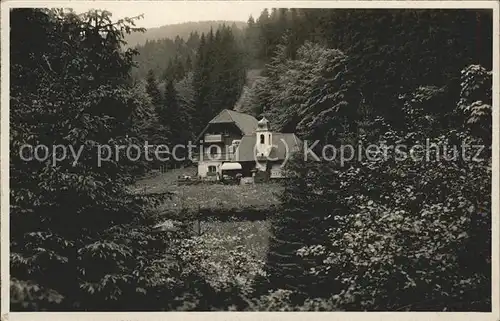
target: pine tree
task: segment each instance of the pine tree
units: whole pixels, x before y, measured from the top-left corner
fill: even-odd
[[[186,40],[186,45],[192,50],[197,50],[200,44],[200,36],[198,32],[196,30],[195,32],[191,32],[189,36],[187,42]]]
[[[259,42],[259,30],[253,17],[250,16],[247,23],[247,27],[245,30],[243,47],[246,54],[246,60],[248,66],[254,66],[258,65],[258,53],[261,45]]]
[[[195,95],[193,87],[193,73],[188,73],[185,78],[175,84],[175,88],[177,93],[179,105],[180,112],[180,116],[182,120],[182,125],[183,133],[182,137],[183,141],[180,143],[186,143],[193,140],[198,133],[194,128],[194,119],[196,115],[195,110]]]
[[[165,124],[169,123],[171,130],[171,140],[174,144],[178,141],[179,133],[179,126],[182,128],[183,123],[178,120],[179,114],[179,104],[177,95],[172,79],[166,83],[165,88],[164,97],[161,108],[158,113],[161,121]]]
[[[193,81],[193,86],[195,93],[195,104],[197,112],[198,124],[199,129],[203,128],[210,119],[223,109],[233,109],[239,97],[244,84],[246,71],[245,72],[244,61],[240,50],[229,27],[222,26],[214,32],[212,29],[208,36],[202,35],[195,63]]]
[[[185,66],[186,66],[185,69],[186,67],[186,72],[188,72],[192,71],[193,67],[193,64],[191,56],[192,55],[188,55],[186,59]]]
[[[161,103],[162,99],[160,91],[158,87],[158,84],[153,70],[149,70],[148,73],[146,80],[146,91],[151,98],[152,102],[156,109]]]
[[[194,127],[196,131],[200,131],[206,124],[209,120],[211,113],[206,103],[209,90],[209,77],[210,71],[208,67],[208,57],[207,43],[205,38],[205,34],[202,34],[200,38],[200,44],[196,56],[195,64],[193,72],[193,87],[195,95],[194,96],[195,114],[196,112],[195,120],[196,122]]]
[[[184,78],[186,72],[186,68],[184,64],[184,61],[177,56],[175,56],[173,64],[174,74],[174,80],[178,81],[179,80],[183,78]]]
[[[144,281],[150,278],[141,266],[149,266],[164,253],[163,240],[144,233],[155,218],[149,215],[148,206],[157,206],[156,197],[139,197],[130,193],[130,186],[135,180],[135,175],[142,172],[143,164],[129,159],[122,153],[100,163],[98,159],[100,146],[109,146],[110,150],[140,142],[135,125],[146,103],[140,90],[130,85],[129,73],[133,63],[133,50],[121,50],[121,43],[127,30],[135,30],[127,20],[113,25],[109,12],[93,10],[78,16],[63,10],[56,10],[23,8],[11,10],[11,91],[11,150],[18,150],[23,144],[51,146],[62,144],[81,149],[82,158],[64,157],[54,166],[49,162],[23,161],[18,153],[12,153],[10,160],[11,192],[10,213],[11,226],[10,255],[12,284],[11,291],[11,310],[117,310],[124,304],[131,308],[142,306],[143,296],[137,294],[136,288],[154,289]],[[102,29],[106,29],[106,37],[102,37]],[[34,31],[26,35],[25,28]],[[155,243],[156,247],[145,245]]]
[[[322,257],[314,258],[304,258],[299,255],[298,250],[309,245],[324,244],[328,238],[328,227],[332,224],[333,216],[342,214],[342,206],[337,200],[337,195],[340,188],[340,180],[334,178],[335,167],[329,164],[312,161],[305,161],[302,154],[289,160],[285,168],[288,178],[284,183],[285,189],[281,196],[281,206],[271,221],[271,234],[266,264],[267,282],[261,284],[262,290],[277,289],[284,289],[294,291],[296,295],[296,303],[303,302],[304,298],[319,297],[327,297],[334,289],[334,283],[324,283],[324,278],[312,276],[309,270],[322,263]]]

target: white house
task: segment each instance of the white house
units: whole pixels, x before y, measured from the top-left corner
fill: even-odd
[[[291,154],[300,150],[302,143],[294,133],[288,133],[272,132],[269,122],[265,117],[258,121],[253,116],[231,110],[225,109],[210,121],[198,137],[201,143],[202,149],[196,159],[198,166],[198,176],[203,178],[210,177],[217,180],[225,173],[240,173],[243,177],[250,176],[256,172],[264,172],[271,178],[278,178],[282,177],[281,167]]]

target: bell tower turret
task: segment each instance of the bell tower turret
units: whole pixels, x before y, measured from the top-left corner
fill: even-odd
[[[255,143],[257,155],[259,157],[268,157],[272,147],[272,133],[270,129],[269,122],[264,116],[259,122],[258,120],[256,131],[255,130],[256,136],[256,145]]]

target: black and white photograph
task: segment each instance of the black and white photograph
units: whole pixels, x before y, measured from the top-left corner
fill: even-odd
[[[2,245],[2,307],[6,301],[10,318],[21,312],[130,312],[130,320],[138,319],[133,312],[165,312],[160,319],[172,318],[168,312],[291,312],[335,312],[475,312],[481,320],[499,320],[498,222],[498,89],[498,1],[486,1],[443,7],[428,2],[392,1],[393,7],[338,2],[220,1],[65,1],[31,7],[9,0],[2,4],[2,186]],[[222,314],[218,319],[237,319],[233,314]]]

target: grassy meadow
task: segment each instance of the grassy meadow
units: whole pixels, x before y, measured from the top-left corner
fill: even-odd
[[[194,175],[196,172],[196,168],[185,168],[172,170],[166,173],[159,173],[153,176],[144,179],[138,182],[133,188],[137,193],[150,193],[173,192],[172,199],[164,204],[160,210],[173,210],[187,208],[192,210],[201,209],[207,209],[240,210],[244,208],[257,208],[265,209],[273,205],[279,204],[279,194],[283,188],[280,185],[272,183],[267,184],[241,185],[204,184],[196,185],[177,185],[177,177],[180,175]]]
[[[251,279],[261,271],[267,254],[270,231],[270,223],[265,220],[224,220],[211,219],[200,222],[200,235],[193,240],[196,244],[196,253],[192,253],[208,275],[207,276],[217,282],[222,279],[233,278]],[[159,211],[171,212],[186,209],[193,211],[208,209],[215,212],[220,211],[226,213],[241,211],[247,208],[265,211],[270,207],[279,204],[279,194],[283,188],[279,185],[272,183],[267,184],[241,185],[204,184],[196,185],[177,185],[177,176],[182,175],[196,175],[196,168],[174,169],[165,173],[157,173],[136,183],[132,188],[136,193],[156,193],[169,192],[173,193],[172,197],[158,208]],[[239,258],[239,262],[234,262],[235,257]]]

